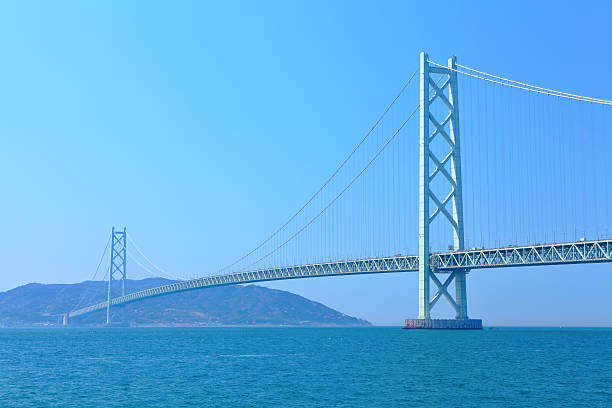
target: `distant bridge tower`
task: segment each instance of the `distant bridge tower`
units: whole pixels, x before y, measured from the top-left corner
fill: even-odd
[[[111,255],[108,286],[108,292],[107,315],[106,320],[107,324],[111,323],[111,306],[113,282],[121,283],[121,296],[125,296],[126,266],[126,259],[127,255],[126,250],[126,228],[124,227],[123,231],[116,231],[113,226],[111,234]]]
[[[430,65],[427,53],[420,53],[420,153],[419,224],[419,310],[418,319],[407,319],[406,326],[427,327],[454,328],[464,323],[449,321],[431,322],[430,311],[439,299],[444,295],[456,312],[456,319],[467,322],[466,269],[450,273],[444,282],[440,281],[430,263],[430,225],[436,216],[443,217],[451,227],[453,232],[453,247],[455,251],[464,249],[464,230],[460,146],[458,90],[456,67],[456,56],[448,59],[448,69]],[[430,149],[430,143],[436,138],[443,138],[449,146],[449,151],[439,158]],[[438,196],[430,187],[433,181],[441,178],[450,188],[450,192],[444,196]],[[430,104],[439,99],[444,112],[439,118],[430,111]],[[456,292],[454,299],[447,291],[449,285],[454,279]],[[437,286],[437,293],[430,299],[430,280]],[[440,75],[441,79],[437,83],[430,74]],[[446,208],[449,203],[453,206],[451,212]],[[446,166],[450,161],[450,173]],[[436,205],[431,212],[430,204]],[[431,170],[430,163],[435,167]]]

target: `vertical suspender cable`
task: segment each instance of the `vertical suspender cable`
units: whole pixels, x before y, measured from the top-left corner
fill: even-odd
[[[493,154],[495,159],[493,160],[494,170],[492,169],[494,175],[493,179],[494,189],[494,199],[495,203],[493,207],[495,221],[494,219],[495,229],[495,246],[500,247],[500,238],[501,233],[500,228],[500,214],[502,210],[500,202],[500,192],[503,181],[500,169],[501,156],[499,152],[499,146],[501,142],[499,130],[499,116],[497,102],[497,88],[496,84],[493,84],[492,89],[492,122],[493,120],[492,132]]]
[[[592,195],[594,211],[593,213],[594,217],[594,221],[590,225],[594,225],[594,229],[592,239],[599,239],[599,224],[600,220],[598,214],[599,199],[598,188],[599,183],[596,182],[597,178],[597,171],[596,169],[598,165],[597,157],[594,140],[595,136],[595,130],[594,105],[588,102],[588,106],[590,115],[590,156],[587,160],[590,164],[590,184],[593,189],[593,195]]]
[[[539,97],[535,97],[534,99],[536,103],[536,112],[540,112],[539,118],[538,118],[536,123],[538,135],[538,146],[540,161],[539,159],[540,168],[538,174],[538,187],[541,192],[540,197],[540,212],[539,219],[540,223],[539,230],[543,232],[543,238],[540,239],[544,243],[548,243],[548,229],[546,223],[546,208],[547,204],[548,188],[546,184],[546,172],[548,172],[548,163],[549,157],[546,153],[545,148],[545,140],[542,127],[546,119],[542,101]]]
[[[559,166],[560,170],[559,175],[559,183],[561,191],[561,196],[560,200],[563,211],[561,215],[561,220],[567,220],[569,217],[569,210],[566,184],[568,181],[566,176],[567,172],[567,164],[566,143],[562,126],[561,127],[561,122],[562,100],[558,96],[556,99],[557,113],[557,143],[560,149]],[[561,227],[562,231],[561,239],[567,243],[568,231],[567,225],[563,224]]]
[[[556,172],[556,168],[555,163],[557,160],[553,146],[554,127],[550,126],[554,123],[552,116],[552,99],[546,96],[545,101],[547,104],[546,115],[547,113],[547,119],[543,125],[543,130],[546,136],[546,144],[545,149],[548,157],[547,182],[549,190],[547,210],[547,227],[550,231],[549,242],[554,243],[556,242],[556,231],[557,227],[554,221],[556,212],[558,214],[558,210],[554,205],[554,196],[557,190],[554,185],[554,176]]]
[[[530,168],[529,178],[531,187],[530,192],[531,198],[530,203],[532,208],[531,212],[531,220],[530,227],[532,236],[531,241],[533,243],[537,243],[537,237],[536,233],[537,229],[537,215],[539,207],[538,201],[537,182],[536,177],[537,179],[538,168],[537,168],[538,163],[536,139],[536,135],[534,131],[534,113],[535,109],[534,106],[533,95],[529,94],[528,96],[529,104],[529,115],[527,123],[529,130],[529,144],[535,153],[535,160],[531,163],[537,166],[534,168]]]
[[[485,98],[485,127],[486,159],[486,177],[487,181],[486,185],[487,197],[487,223],[488,239],[487,246],[490,247],[492,246],[491,234],[491,230],[493,227],[491,224],[491,216],[490,181],[491,175],[490,156],[490,152],[489,148],[491,135],[489,129],[489,117],[488,119],[489,106],[488,95],[486,87],[483,90]]]
[[[516,133],[514,127],[516,126],[514,100],[514,93],[512,89],[508,89],[509,105],[509,125],[513,128],[509,128],[510,132],[509,143],[510,141],[510,161],[512,166],[512,170],[508,170],[510,174],[509,179],[512,183],[511,188],[511,210],[512,218],[511,222],[513,226],[512,237],[512,243],[517,246],[518,242],[517,231],[519,226],[517,221],[521,219],[516,207],[516,201],[518,198],[516,192],[518,186],[517,185],[520,179],[519,177],[514,177],[517,172],[517,167],[516,154]]]
[[[469,79],[469,106],[470,104],[469,115],[470,131],[469,138],[471,154],[470,173],[471,177],[472,209],[471,221],[472,227],[472,246],[474,249],[477,245],[476,228],[477,222],[481,221],[477,219],[476,200],[476,193],[475,174],[479,165],[480,157],[477,157],[476,150],[476,144],[478,143],[474,120],[473,107],[474,101],[473,80]]]
[[[478,99],[476,105],[479,110],[478,115],[478,151],[479,175],[477,184],[479,191],[478,197],[479,203],[479,217],[480,221],[479,225],[480,233],[480,246],[484,246],[484,205],[484,196],[482,189],[484,183],[483,170],[485,159],[483,155],[483,125],[482,104],[481,91],[482,85],[479,81],[477,84],[476,94]],[[486,228],[488,228],[487,224]],[[486,167],[485,172],[486,174]]]
[[[580,155],[582,166],[582,179],[580,180],[580,184],[582,188],[582,193],[580,202],[581,206],[580,208],[582,216],[582,237],[589,238],[588,233],[587,208],[586,202],[587,192],[587,188],[586,184],[588,181],[587,172],[586,165],[587,167],[586,146],[587,141],[583,130],[588,128],[586,126],[582,126],[582,131],[580,135],[581,141],[580,145],[581,151]],[[579,104],[580,109],[582,110],[580,118],[584,117],[584,104]]]
[[[602,125],[601,129],[602,145],[602,154],[601,169],[605,169],[609,167],[606,162],[606,158],[612,157],[612,144],[610,144],[610,134],[606,126],[607,120],[606,112],[604,106],[601,104],[601,110],[602,114],[601,121]],[[609,238],[609,227],[612,220],[610,218],[610,207],[612,204],[609,200],[610,183],[603,184],[605,197],[604,206],[606,214],[605,223],[605,228],[604,228],[606,237]],[[598,178],[604,178],[606,177],[599,173]],[[612,115],[608,116],[612,117]]]
[[[556,217],[560,216],[562,212],[562,204],[559,200],[560,189],[559,182],[561,176],[560,157],[558,142],[558,133],[555,108],[557,103],[557,98],[549,98],[550,104],[550,120],[549,122],[552,128],[551,132],[551,149],[553,157],[553,163],[552,163],[554,170],[551,174],[551,182],[553,194],[551,198],[551,215],[553,208],[555,211],[553,216],[552,214],[550,219],[553,227],[554,235],[554,242],[561,242],[559,227],[561,223],[556,221]],[[559,202],[559,206],[555,204]]]
[[[579,138],[574,127],[574,122],[571,116],[571,110],[569,108],[574,106],[573,103],[568,103],[568,122],[568,127],[570,130],[568,140],[571,140],[571,153],[572,167],[575,170],[571,172],[572,178],[571,188],[572,192],[572,199],[573,217],[572,217],[574,229],[574,241],[578,240],[578,220],[577,199],[580,188],[578,185],[579,180],[577,165],[578,161],[577,157],[579,150],[578,144],[580,144]]]

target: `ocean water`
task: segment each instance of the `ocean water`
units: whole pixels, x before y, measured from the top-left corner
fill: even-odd
[[[0,329],[0,407],[365,407],[396,407],[401,406],[430,407],[583,407],[612,407],[612,329],[537,329],[507,328],[476,331],[412,331],[391,328],[111,328],[107,329]]]

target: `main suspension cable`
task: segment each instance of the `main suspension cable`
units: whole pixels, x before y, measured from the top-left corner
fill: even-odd
[[[99,262],[93,275],[90,281],[94,281],[98,273],[100,267],[106,254],[110,241],[111,237],[109,234],[109,237],[105,246],[103,253],[100,258]],[[72,311],[76,310],[82,303],[88,291],[84,291],[78,302],[77,302],[76,306],[73,307]]]
[[[445,66],[429,60],[428,62],[436,66],[454,71],[458,73],[494,83],[516,88],[536,93],[576,100],[612,106],[612,101],[588,97],[543,88],[521,83],[492,75],[484,73],[481,75],[477,75],[472,73]],[[471,71],[478,72],[475,69]],[[495,79],[497,78],[501,78],[503,79]],[[487,75],[487,77],[482,75]]]
[[[139,266],[152,277],[155,278],[160,278],[159,274],[157,274],[142,263],[129,253],[126,254],[128,258]],[[165,276],[161,276],[161,277],[166,279],[169,277]]]
[[[129,240],[138,253],[154,268],[164,277],[169,277],[176,280],[186,280],[186,279],[178,277],[174,275],[169,273],[152,262],[138,247],[132,238],[131,235],[126,232],[126,234]],[[143,265],[141,264],[132,257],[132,258],[135,262],[141,266]]]
[[[389,138],[386,142],[377,152],[372,158],[362,169],[329,203],[296,232],[279,245],[255,261],[240,269],[238,272],[241,272],[247,269],[265,259],[283,247],[291,241],[315,221],[328,209],[349,189],[380,155],[409,121],[420,107],[418,104],[416,107],[404,122],[400,126]]]
[[[391,108],[400,97],[419,71],[419,69],[417,68],[392,101],[365,135],[344,160],[321,186],[289,219],[257,246],[250,251],[233,262],[219,269],[212,274],[216,275],[239,263],[257,251],[279,234],[288,225],[318,196],[354,155],[377,127],[384,118]]]
[[[558,97],[563,95],[588,100],[595,102],[601,102],[606,104],[610,104],[612,102],[603,99],[588,97],[576,94],[568,93],[551,89],[541,87],[521,82],[498,76],[474,69],[457,63],[456,65],[460,67],[476,73],[494,78],[500,80],[540,90],[556,94]]]

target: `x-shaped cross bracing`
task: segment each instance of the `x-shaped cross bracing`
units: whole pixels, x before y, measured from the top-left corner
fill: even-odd
[[[459,307],[447,290],[449,285],[455,277],[456,272],[451,272],[443,284],[432,271],[430,275],[431,280],[435,283],[438,289],[436,293],[432,299],[429,304],[430,309],[433,308],[441,296],[444,296],[449,302],[456,312],[459,312]]]
[[[455,143],[445,130],[445,126],[449,123],[454,113],[454,108],[444,93],[451,81],[449,74],[440,88],[433,79],[429,76],[429,84],[433,90],[433,95],[429,100],[429,105],[439,97],[450,111],[443,120],[439,123],[431,112],[428,113],[428,119],[434,127],[433,131],[429,136],[429,142],[433,141],[437,135],[441,135],[450,147],[450,150],[441,162],[433,152],[429,149],[428,156],[436,167],[429,176],[429,183],[439,174],[442,174],[451,186],[451,191],[442,201],[437,197],[435,193],[429,190],[429,196],[437,207],[428,219],[431,223],[439,213],[442,213],[453,227],[456,230],[458,227],[457,223],[446,208],[446,204],[454,197],[457,187],[456,181],[446,168],[446,164],[454,157],[455,151]]]

